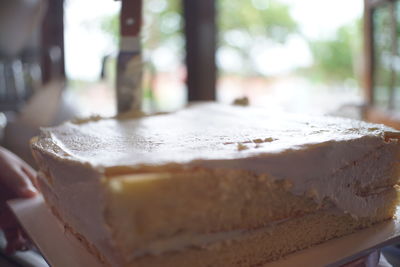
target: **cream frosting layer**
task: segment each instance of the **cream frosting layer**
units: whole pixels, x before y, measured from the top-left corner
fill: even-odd
[[[148,255],[162,255],[163,253],[176,252],[182,251],[187,248],[200,248],[205,247],[212,244],[213,245],[220,243],[234,241],[232,240],[237,240],[251,233],[265,232],[266,230],[270,229],[279,224],[294,218],[290,218],[272,222],[256,229],[240,229],[236,230],[219,232],[215,233],[191,233],[178,235],[164,240],[155,241],[150,245],[139,250],[134,252],[132,255],[132,259],[143,256]]]
[[[358,190],[383,181],[392,175],[393,165],[398,163],[399,146],[398,142],[399,132],[385,126],[347,119],[327,117],[316,117],[281,114],[268,114],[265,110],[245,107],[235,107],[204,103],[175,113],[150,116],[134,119],[109,119],[91,120],[80,123],[67,122],[58,127],[42,129],[41,135],[33,144],[33,148],[41,157],[52,173],[54,184],[50,186],[58,206],[72,225],[100,248],[101,252],[110,257],[113,263],[118,262],[117,258],[110,249],[113,245],[104,218],[104,199],[100,181],[107,169],[120,166],[130,166],[133,174],[149,170],[162,172],[164,166],[175,166],[247,170],[259,174],[266,174],[273,179],[286,180],[292,193],[313,195],[317,202],[329,197],[340,210],[362,217],[373,216],[386,200],[378,195],[361,195]]]
[[[360,145],[375,145],[384,138],[385,134],[395,131],[385,126],[347,119],[328,117],[316,117],[282,114],[268,114],[266,110],[244,107],[225,106],[216,104],[203,104],[173,113],[150,116],[134,119],[98,119],[81,123],[67,122],[58,127],[42,129],[41,136],[34,146],[63,159],[68,159],[89,164],[98,169],[117,166],[127,166],[160,165],[170,163],[186,163],[198,160],[204,161],[213,160],[225,160],[229,159],[238,160],[251,157],[261,157],[289,150],[303,150],[314,145],[326,145],[349,141],[369,137],[377,140],[368,140]],[[334,150],[332,156],[336,156],[340,151]]]

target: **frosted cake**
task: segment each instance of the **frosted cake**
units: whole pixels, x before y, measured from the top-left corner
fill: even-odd
[[[262,109],[206,104],[201,104],[173,113],[134,118],[129,116],[105,119],[94,119],[77,122],[67,122],[57,127],[42,129],[40,136],[32,140],[32,150],[40,167],[39,184],[48,205],[59,219],[103,265],[132,267],[149,266],[254,266],[275,260],[290,253],[392,218],[398,199],[397,188],[399,169],[399,132],[387,127],[348,119],[271,114]]]

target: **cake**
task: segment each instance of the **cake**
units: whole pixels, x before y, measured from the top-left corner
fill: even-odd
[[[397,187],[399,170],[399,132],[385,126],[342,118],[279,114],[271,114],[263,109],[222,105],[210,103],[195,105],[173,113],[137,117],[96,118],[83,121],[67,122],[57,127],[41,129],[40,135],[32,140],[32,150],[40,169],[39,185],[47,204],[58,218],[102,264],[110,266],[138,267],[143,266],[259,266],[288,254],[334,238],[345,235],[393,217],[398,199]]]

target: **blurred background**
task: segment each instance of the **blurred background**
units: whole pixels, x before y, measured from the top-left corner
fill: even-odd
[[[215,20],[217,35],[215,60],[218,68],[218,77],[216,83],[216,100],[230,104],[235,98],[247,96],[252,105],[273,107],[295,112],[314,112],[323,113],[335,110],[342,105],[348,103],[362,103],[363,99],[361,86],[363,61],[362,30],[363,0],[349,1],[344,0],[324,2],[313,0],[298,1],[290,0],[261,0],[239,1],[217,0],[215,4]],[[74,95],[80,99],[81,108],[87,113],[113,114],[115,110],[110,97],[114,90],[115,68],[115,56],[118,50],[120,2],[105,0],[96,0],[96,9],[92,9],[92,1],[65,0],[65,53],[66,73],[69,80],[68,87]],[[150,104],[158,110],[167,111],[176,109],[185,105],[187,97],[185,53],[184,19],[182,2],[174,0],[144,0],[144,25],[142,31],[144,53],[144,81],[143,85],[145,106]],[[104,56],[109,56],[106,65],[106,80],[98,81]]]
[[[259,0],[237,1],[221,0],[183,1],[171,0],[1,0],[0,5],[0,144],[34,165],[28,145],[30,138],[38,133],[39,127],[56,125],[67,119],[97,115],[112,116],[117,113],[120,102],[125,99],[117,94],[124,84],[139,86],[141,92],[133,97],[141,103],[142,110],[148,112],[171,111],[184,107],[188,101],[213,100],[230,104],[236,99],[245,97],[251,105],[263,107],[272,112],[280,111],[315,114],[327,114],[383,123],[400,129],[400,60],[399,56],[400,18],[400,0],[341,0],[331,1],[309,0]],[[122,56],[140,55],[140,60],[132,64]],[[140,36],[134,35],[129,27],[141,27]],[[121,75],[128,79],[122,82],[116,82]],[[25,262],[22,266],[31,266],[32,259]]]

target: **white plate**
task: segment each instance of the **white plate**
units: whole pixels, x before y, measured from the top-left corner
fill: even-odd
[[[47,207],[41,195],[34,198],[25,200],[20,199],[8,201],[10,207],[27,233],[38,248],[50,266],[61,267],[96,267],[101,265],[95,257],[87,251],[79,241],[72,235],[68,232],[65,231],[63,226]]]

